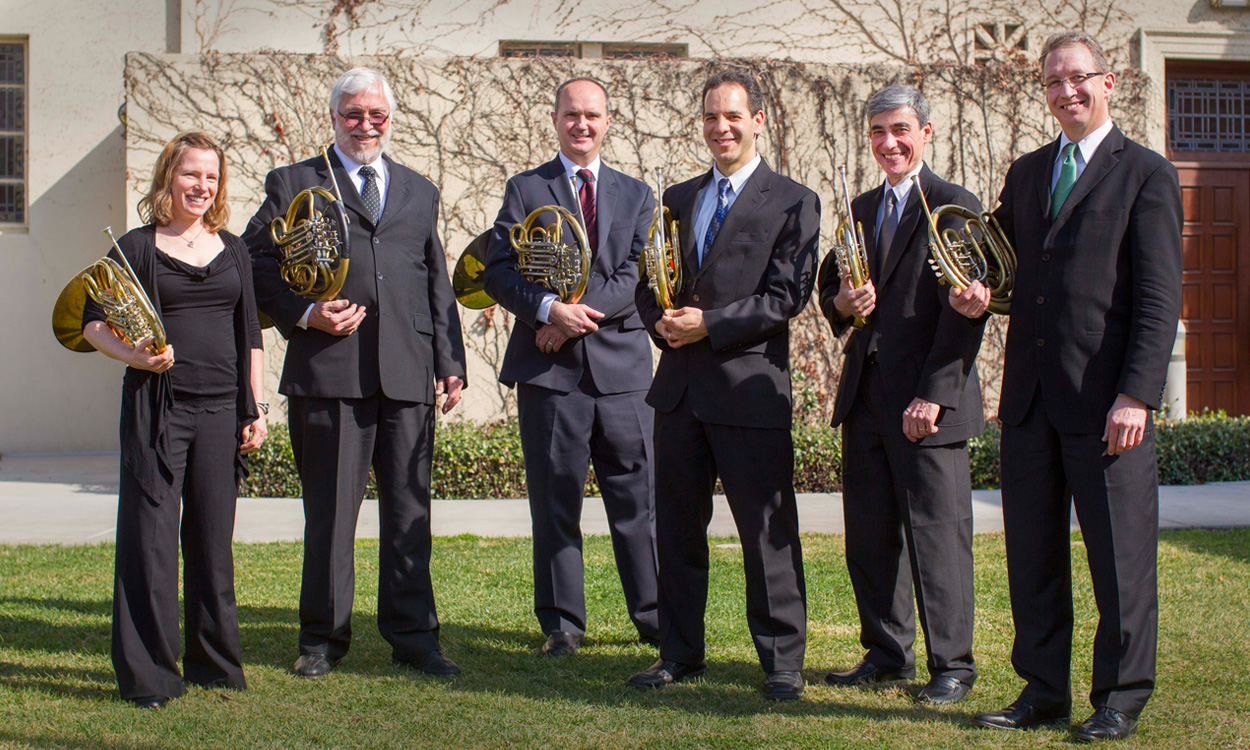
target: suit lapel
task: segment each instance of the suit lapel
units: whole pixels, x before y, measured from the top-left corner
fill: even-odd
[[[686,195],[678,196],[679,204],[673,207],[676,214],[682,218],[679,224],[679,232],[686,270],[692,274],[699,268],[697,243],[694,235],[694,228],[699,197],[703,192],[712,176],[711,169],[698,181]]]
[[[379,218],[378,225],[379,229],[387,224],[396,216],[401,215],[411,197],[411,182],[403,172],[397,168],[394,162],[384,154],[383,158],[387,164],[388,174],[387,187],[382,214]]]
[[[556,158],[544,165],[543,177],[548,180],[548,187],[554,205],[558,205],[566,209],[575,217],[580,217],[580,207],[577,195],[558,155]]]
[[[604,256],[612,221],[618,184],[613,170],[600,163],[599,178],[596,194],[597,247],[595,248],[594,261]]]
[[[860,223],[863,227],[865,251],[866,256],[869,260],[869,275],[876,285],[881,271],[876,245],[877,239],[876,234],[877,230],[876,217],[880,203],[883,198],[883,192],[879,187],[856,198],[854,202],[868,205],[861,205],[862,210],[860,214],[866,221],[861,220]],[[856,207],[853,202],[852,209],[852,222],[854,223],[854,212]]]
[[[1042,168],[1038,170],[1039,173],[1035,176],[1034,185],[1035,198],[1038,208],[1045,220],[1049,222],[1051,182],[1054,164],[1059,150],[1059,138],[1047,145],[1042,160]]]
[[[925,166],[920,173],[920,182],[909,191],[907,201],[895,232],[881,275],[880,286],[884,285],[902,258],[913,245],[912,238],[920,225],[919,215],[921,212],[919,191],[925,191],[931,184],[931,174]]]
[[[1050,236],[1066,222],[1076,207],[1100,182],[1119,161],[1119,153],[1124,148],[1124,137],[1114,125],[1111,131],[1100,145],[1091,161],[1086,166],[1061,207],[1051,227]],[[1053,170],[1053,158],[1051,164]]]
[[[334,194],[334,182],[336,181],[345,207],[356,213],[363,225],[373,226],[371,220],[360,196],[358,188],[348,175],[335,150],[331,148],[328,153],[334,170],[334,180],[331,180],[329,171],[326,167],[324,158],[317,161],[316,174],[322,181],[322,187]]]
[[[702,275],[724,251],[747,221],[766,200],[766,194],[770,188],[772,172],[762,159],[754,172],[742,187],[742,194],[736,198],[719,230],[711,247],[705,254],[703,261],[696,276]]]

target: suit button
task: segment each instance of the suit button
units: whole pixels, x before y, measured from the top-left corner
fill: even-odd
[[[383,274],[379,273],[377,273],[376,276],[378,280],[382,280],[384,278]]]
[[[373,244],[377,245],[380,244],[380,238],[374,237],[372,240]]]
[[[592,279],[597,277],[597,273],[596,272],[592,272],[589,274],[589,278],[593,278]]]
[[[1041,304],[1043,304],[1045,300],[1044,297],[1039,295],[1036,299],[1036,303],[1040,305]]]
[[[1041,338],[1037,339],[1036,344],[1039,347],[1043,347],[1045,344],[1045,340]]]
[[[1044,253],[1041,257],[1042,261],[1048,261],[1051,259],[1051,255],[1048,253]]]
[[[693,301],[698,302],[700,301],[700,295],[694,293],[693,297]]]

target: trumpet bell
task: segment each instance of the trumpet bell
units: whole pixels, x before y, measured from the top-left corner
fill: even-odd
[[[474,239],[465,249],[456,263],[452,276],[453,291],[459,304],[469,309],[478,310],[488,308],[496,303],[485,291],[483,275],[491,230],[487,230]]]

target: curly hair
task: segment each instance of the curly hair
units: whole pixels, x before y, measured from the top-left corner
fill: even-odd
[[[217,156],[219,163],[217,191],[213,203],[204,214],[203,219],[207,231],[215,232],[228,224],[230,211],[227,201],[227,165],[223,150],[208,134],[198,131],[182,132],[166,144],[156,162],[150,187],[138,205],[138,213],[144,222],[164,226],[169,224],[173,217],[173,204],[172,185],[175,174],[186,152],[192,149],[212,150]]]

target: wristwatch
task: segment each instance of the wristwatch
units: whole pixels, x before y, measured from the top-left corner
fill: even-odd
[[[267,402],[257,401],[256,405],[263,414],[268,415],[270,411],[270,404]]]

